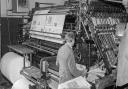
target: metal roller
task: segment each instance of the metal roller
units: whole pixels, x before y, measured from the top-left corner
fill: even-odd
[[[33,83],[29,81],[25,78],[20,78],[22,79],[17,80],[13,85],[11,89],[30,89],[29,86],[30,85],[35,85]]]

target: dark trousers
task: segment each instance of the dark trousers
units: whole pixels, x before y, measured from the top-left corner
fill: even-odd
[[[128,83],[124,85],[119,87],[118,85],[117,89],[128,89]]]

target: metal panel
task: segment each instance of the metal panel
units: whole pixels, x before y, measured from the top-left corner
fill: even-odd
[[[2,54],[1,52],[2,55],[9,51],[7,46],[13,44],[18,44],[19,38],[20,37],[18,37],[20,33],[19,32],[20,29],[19,24],[21,23],[21,19],[17,18],[1,18],[1,25],[2,23],[1,28],[1,48]]]

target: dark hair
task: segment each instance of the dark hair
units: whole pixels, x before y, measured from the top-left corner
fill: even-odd
[[[65,36],[65,40],[70,40],[75,39],[75,34],[72,32],[67,32]]]

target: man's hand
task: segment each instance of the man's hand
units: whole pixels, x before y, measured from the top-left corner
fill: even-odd
[[[88,74],[87,69],[84,69],[82,75],[83,77],[87,77]]]

